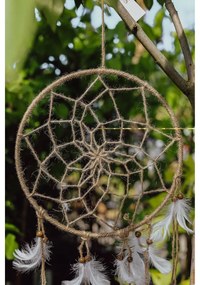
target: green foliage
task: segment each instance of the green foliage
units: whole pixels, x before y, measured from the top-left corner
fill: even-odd
[[[6,251],[5,252],[6,258],[9,260],[13,260],[14,258],[13,254],[16,248],[17,249],[19,247],[17,242],[16,241],[16,236],[13,234],[10,233],[6,235],[5,246]]]
[[[171,273],[167,274],[162,274],[156,270],[155,269],[151,269],[151,272],[150,270],[152,279],[154,285],[170,285],[171,281]]]
[[[179,284],[182,285],[190,285],[190,280],[188,279],[183,281]]]
[[[195,177],[194,159],[192,155],[189,155],[184,161],[184,167],[183,172],[184,178],[185,176],[184,183],[182,185],[182,191],[186,193],[187,193],[188,198],[192,198],[193,196],[194,185]]]
[[[39,10],[45,17],[47,19],[47,23],[49,24],[53,31],[55,31],[56,27],[56,24],[59,18],[63,11],[64,7],[65,0],[36,0],[36,6]]]
[[[7,223],[5,225],[5,230],[11,232],[18,234],[20,234],[20,230],[13,224]]]
[[[156,37],[156,40],[157,42],[162,40],[163,31],[163,27],[162,26],[163,20],[165,16],[165,11],[162,9],[158,11],[154,19],[154,28],[153,30]]]
[[[34,13],[35,1],[33,0],[28,1],[20,0],[17,1],[13,0],[9,0],[5,2],[6,8],[6,13],[5,17],[6,21],[5,25],[6,29],[5,47],[6,53],[5,63],[6,75],[6,83],[7,85],[15,83],[13,82],[18,80],[18,75],[23,66],[29,52],[32,47],[33,42],[37,28],[37,23],[34,18]]]
[[[144,0],[145,5],[148,10],[150,10],[152,8],[153,4],[153,0]]]
[[[165,3],[165,0],[157,0],[157,1],[162,7]]]

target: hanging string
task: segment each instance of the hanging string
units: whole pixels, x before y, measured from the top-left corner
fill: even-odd
[[[104,0],[101,0],[102,16],[102,31],[101,46],[102,51],[101,52],[101,67],[104,68],[105,66],[105,27],[104,12]]]
[[[148,229],[147,228],[148,233],[148,237],[146,241],[147,243],[147,248],[144,252],[144,256],[145,270],[145,285],[149,285],[150,281],[149,266],[150,268],[149,255],[149,247],[150,243],[147,241],[151,241],[150,239],[152,232],[152,227],[151,222],[149,222],[147,223]]]
[[[90,257],[90,252],[88,242],[88,240],[83,238],[79,247],[78,248],[80,259],[83,260],[85,258],[83,252],[83,248],[85,245],[86,251],[86,256],[89,257]]]
[[[38,221],[38,231],[41,231],[43,235],[43,238],[40,238],[41,246],[41,252],[42,250],[41,255],[42,255],[41,266],[41,276],[40,274],[41,280],[41,285],[46,285],[47,283],[46,279],[45,264],[44,247],[44,243],[47,238],[46,238],[44,226],[43,221],[43,219],[40,213],[37,215]]]

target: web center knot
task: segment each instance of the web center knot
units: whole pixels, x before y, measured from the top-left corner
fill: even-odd
[[[100,148],[94,148],[96,149],[92,149],[89,153],[91,160],[95,162],[95,164],[97,164],[101,163],[102,159],[104,159],[106,156],[107,155],[104,149]]]

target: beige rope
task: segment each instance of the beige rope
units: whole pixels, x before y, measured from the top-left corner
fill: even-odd
[[[41,285],[46,285],[47,283],[46,278],[45,265],[44,250],[44,242],[42,238],[41,237],[41,241],[42,255],[41,270]]]
[[[43,218],[44,209],[40,208],[39,209],[37,213],[38,227],[38,231],[41,231],[42,233],[42,237],[40,237],[41,247],[42,260],[41,261],[41,272],[40,276],[41,280],[41,285],[46,285],[47,283],[46,279],[45,264],[44,247],[44,243],[45,243],[44,239],[46,239],[45,231],[44,227]]]

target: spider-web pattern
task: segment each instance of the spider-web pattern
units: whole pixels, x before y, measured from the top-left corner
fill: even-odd
[[[93,232],[115,230],[140,220],[144,217],[144,213],[148,214],[148,199],[154,199],[158,195],[162,200],[169,192],[176,168],[177,158],[177,136],[172,123],[169,127],[170,117],[165,107],[143,86],[139,86],[134,82],[130,82],[119,76],[111,78],[105,75],[95,74],[97,75],[76,78],[47,92],[36,104],[28,117],[22,134],[21,149],[21,159],[24,166],[24,176],[29,189],[29,197],[34,198],[41,207],[45,208],[53,218],[70,227]],[[176,165],[170,181],[165,181],[163,173],[172,162]],[[162,113],[168,120],[168,130],[162,130]],[[151,114],[151,104],[158,104],[159,114]],[[169,152],[171,161],[163,163]],[[127,99],[129,109],[125,108]],[[70,83],[73,89],[70,93]],[[124,104],[120,104],[123,98]]]

